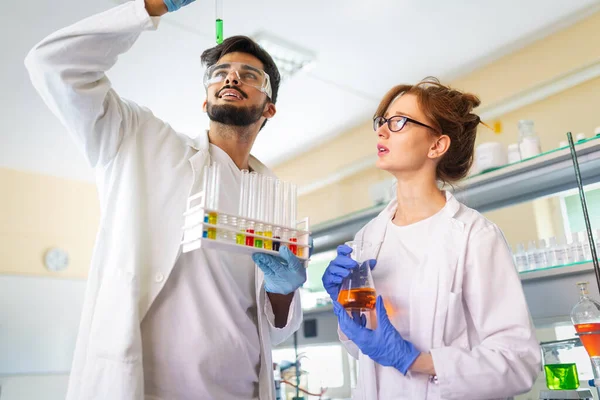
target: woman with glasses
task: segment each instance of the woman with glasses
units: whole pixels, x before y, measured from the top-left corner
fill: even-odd
[[[510,397],[530,390],[540,370],[540,352],[518,275],[514,267],[510,250],[500,229],[477,212],[458,202],[451,193],[440,189],[439,182],[452,184],[465,177],[472,165],[476,132],[481,119],[472,110],[480,104],[478,97],[443,86],[433,77],[417,84],[396,86],[385,95],[375,114],[373,126],[377,139],[378,168],[387,171],[397,179],[397,195],[386,208],[357,234],[355,239],[370,242],[370,263],[377,296],[374,312],[365,314],[349,313],[337,302],[341,282],[357,264],[350,256],[351,248],[339,246],[337,256],[329,265],[323,276],[323,283],[334,302],[334,311],[338,318],[340,339],[350,354],[359,360],[359,378],[353,399],[494,399]]]

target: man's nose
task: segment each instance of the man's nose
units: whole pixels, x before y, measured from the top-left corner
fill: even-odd
[[[239,75],[238,74],[236,70],[231,70],[226,77],[225,83],[228,84],[239,85],[240,83]]]

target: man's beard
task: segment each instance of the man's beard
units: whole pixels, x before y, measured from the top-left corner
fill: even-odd
[[[244,127],[251,125],[259,121],[262,116],[265,104],[258,106],[240,107],[228,104],[219,105],[215,105],[208,103],[207,106],[207,113],[211,121],[233,126]]]

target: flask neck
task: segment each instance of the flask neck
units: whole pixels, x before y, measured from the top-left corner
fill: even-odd
[[[580,283],[579,285],[578,283],[580,294],[580,300],[589,299],[588,284],[586,283]]]

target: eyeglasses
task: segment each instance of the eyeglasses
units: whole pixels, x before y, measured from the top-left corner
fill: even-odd
[[[398,132],[403,129],[407,122],[411,122],[421,126],[426,127],[438,133],[438,130],[430,126],[405,116],[393,116],[387,119],[382,116],[373,118],[373,128],[376,132],[383,124],[387,123],[389,130],[393,132]]]
[[[263,92],[270,98],[272,97],[272,92],[269,75],[260,69],[247,64],[235,62],[212,65],[208,68],[204,76],[203,82],[206,89],[211,85],[223,82],[233,73],[233,78],[245,85],[253,87]]]

